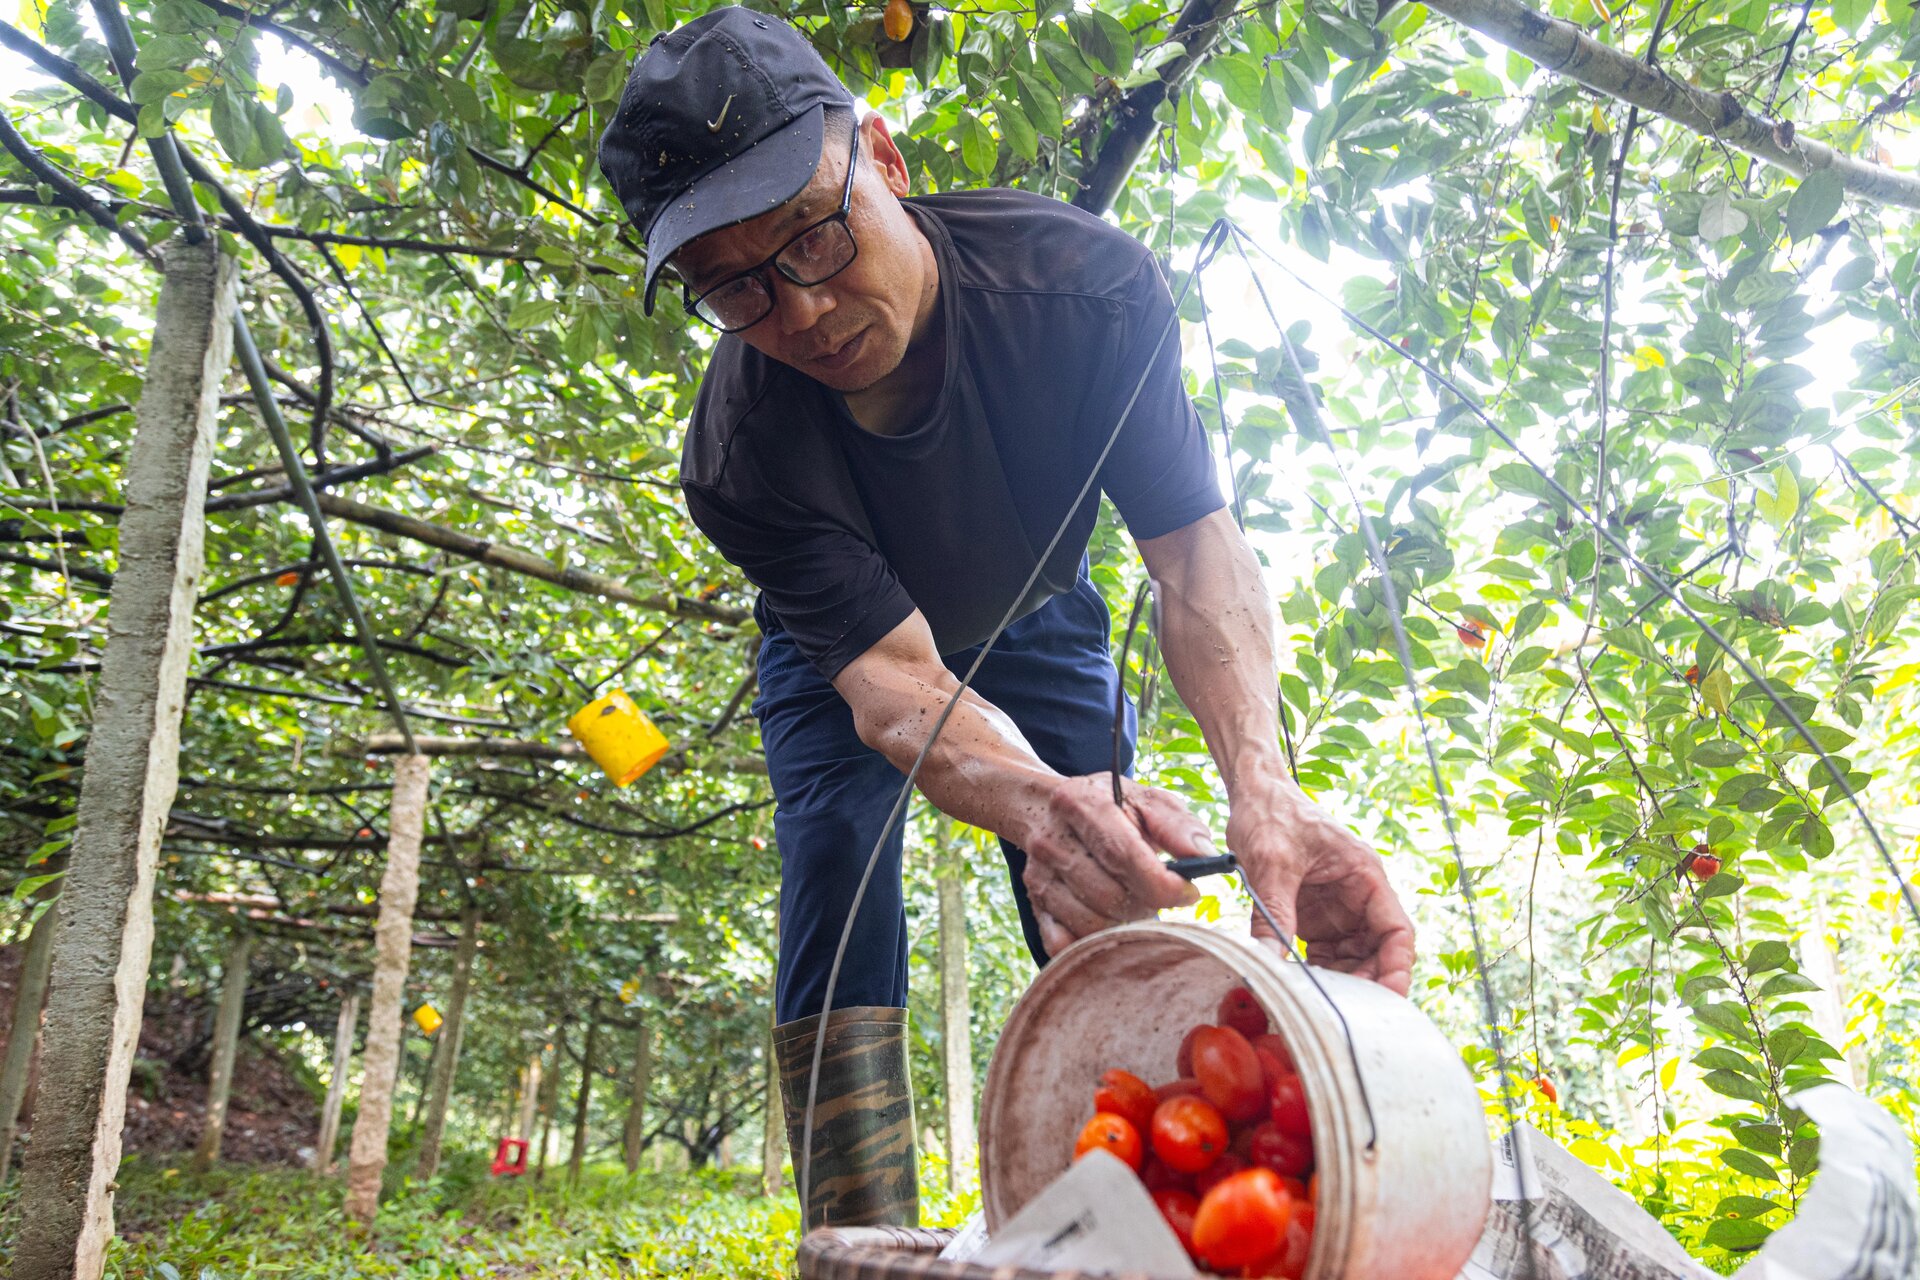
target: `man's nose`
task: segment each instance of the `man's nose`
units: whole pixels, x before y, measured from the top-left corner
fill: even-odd
[[[831,292],[825,285],[801,286],[774,272],[775,316],[783,334],[789,336],[806,331],[815,325],[822,316],[833,310],[836,304]]]

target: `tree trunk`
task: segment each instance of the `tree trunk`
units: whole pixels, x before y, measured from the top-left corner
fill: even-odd
[[[98,1280],[112,1229],[112,1187],[120,1162],[127,1085],[136,1048],[153,937],[153,879],[161,837],[177,788],[180,725],[192,645],[192,609],[204,563],[203,502],[220,387],[231,357],[235,269],[212,237],[198,245],[179,244],[168,249],[145,382],[126,468],[126,506],[119,525],[119,557],[68,870],[61,895],[44,1035],[41,1092],[19,1197],[25,1206],[12,1264],[14,1280]]]
[[[203,1172],[211,1168],[220,1156],[246,996],[253,941],[249,933],[242,931],[236,935],[230,947],[224,966],[221,997],[215,1022],[213,1051],[202,1134],[192,1164],[193,1169]]]
[[[34,1050],[39,1038],[41,1012],[45,999],[57,920],[57,907],[50,905],[37,920],[26,944],[4,1061],[0,1063],[0,1183],[4,1183],[11,1166],[11,1157]]]
[[[533,1136],[534,1119],[539,1103],[542,1084],[542,1057],[537,1052],[530,1060],[523,1073],[521,1090],[516,1111],[517,1119],[513,1126],[513,1135],[521,1140],[530,1142]]]
[[[591,1088],[593,1083],[599,1026],[595,1010],[590,1010],[586,1041],[584,1046],[579,1087],[577,1092],[571,1150],[568,1165],[568,1181],[573,1184],[579,1180],[582,1171],[586,1149]]]
[[[430,770],[428,758],[415,755],[396,758],[389,826],[388,857],[379,895],[381,911],[375,926],[375,962],[359,1105],[351,1140],[344,1212],[351,1219],[370,1224],[376,1212],[391,1123],[394,1088],[400,1059],[402,1000],[410,960],[411,918],[417,897],[419,859]]]
[[[650,1084],[652,1057],[649,1026],[645,1019],[644,1011],[635,1005],[639,1018],[639,1025],[636,1033],[635,1056],[630,1078],[630,1101],[623,1134],[623,1151],[625,1167],[629,1174],[637,1173],[644,1143],[646,1102]]]
[[[566,1057],[565,1037],[567,1025],[564,1018],[557,1027],[553,1047],[553,1067],[543,1083],[540,1105],[542,1121],[535,1181],[543,1181],[548,1162],[554,1124],[559,1102],[559,1087]]]
[[[334,1043],[331,1078],[323,1106],[320,1130],[316,1145],[315,1170],[323,1176],[330,1174],[334,1167],[334,1152],[337,1142],[360,1005],[360,993],[353,989],[342,993]]]
[[[959,1191],[964,1167],[972,1163],[975,1141],[973,1107],[973,1084],[965,888],[962,870],[957,867],[940,876],[938,882],[944,1105],[949,1190]]]
[[[1431,0],[1428,7],[1554,71],[1599,92],[1675,122],[1697,134],[1733,148],[1801,178],[1817,170],[1831,170],[1847,190],[1864,199],[1920,209],[1920,177],[1853,158],[1811,138],[1746,111],[1734,95],[1696,87],[1590,37],[1573,24],[1531,9],[1517,0]]]
[[[443,1025],[440,1029],[444,1042],[434,1060],[430,1081],[425,1124],[418,1153],[418,1173],[421,1178],[431,1178],[437,1170],[452,1087],[456,1076],[464,1028],[464,1017],[474,956],[477,949],[480,914],[477,906],[469,905],[462,915],[462,932],[455,958],[454,971]]]
[[[784,1107],[779,1078],[778,1061],[770,1029],[766,1044],[766,1075],[764,1089],[762,1170],[763,1193],[770,1197],[779,1196],[784,1190],[784,1161],[786,1157]],[[776,1018],[769,1016],[769,1028]]]

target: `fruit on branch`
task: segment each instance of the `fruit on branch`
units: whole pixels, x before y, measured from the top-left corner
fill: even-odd
[[[1461,642],[1471,649],[1481,650],[1487,645],[1488,625],[1481,620],[1470,618],[1456,625],[1456,633]]]
[[[1557,1107],[1559,1103],[1559,1095],[1557,1087],[1551,1079],[1545,1075],[1539,1075],[1532,1082],[1532,1086],[1549,1104]]]
[[[896,43],[906,41],[912,33],[914,23],[914,13],[910,0],[888,0],[883,17],[883,27],[888,38]]]

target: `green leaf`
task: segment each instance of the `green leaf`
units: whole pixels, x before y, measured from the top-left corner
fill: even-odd
[[[1707,1070],[1730,1071],[1748,1075],[1758,1079],[1763,1073],[1762,1068],[1737,1051],[1723,1045],[1715,1045],[1702,1050],[1692,1058],[1693,1063]]]
[[[1743,1101],[1762,1103],[1766,1102],[1767,1094],[1760,1084],[1746,1076],[1729,1071],[1716,1070],[1705,1073],[1702,1081],[1708,1088],[1721,1095]]]
[[[1343,565],[1336,561],[1321,569],[1316,575],[1314,580],[1315,590],[1329,602],[1338,603],[1346,589],[1349,580],[1347,571]]]
[[[983,179],[992,173],[997,151],[996,142],[986,127],[975,115],[969,113],[962,116],[956,128],[962,157],[968,169]]]
[[[608,102],[618,99],[624,87],[628,66],[628,55],[619,51],[611,51],[601,55],[589,64],[582,78],[582,87],[589,101]]]
[[[1749,1219],[1762,1217],[1770,1213],[1784,1211],[1784,1207],[1768,1199],[1744,1194],[1736,1194],[1723,1197],[1714,1208],[1712,1216],[1716,1218],[1732,1217]]]
[[[1698,226],[1701,237],[1710,241],[1717,241],[1741,234],[1748,226],[1749,220],[1745,212],[1735,207],[1728,192],[1723,190],[1708,197],[1700,209]]]
[[[1779,974],[1771,978],[1760,988],[1759,995],[1763,998],[1769,998],[1780,995],[1818,991],[1822,988],[1802,974],[1789,972]]]
[[[1032,161],[1038,157],[1038,135],[1032,123],[1012,101],[1002,98],[996,106],[995,115],[1001,134],[1008,142],[1013,151],[1025,160]]]
[[[1696,746],[1691,753],[1691,759],[1694,763],[1715,768],[1732,766],[1747,757],[1747,749],[1742,743],[1724,739],[1713,739]]]
[[[1759,1248],[1772,1233],[1772,1228],[1753,1219],[1718,1217],[1710,1224],[1703,1238],[1705,1243],[1732,1251],[1747,1251]]]
[[[1755,943],[1747,955],[1744,967],[1750,976],[1784,967],[1792,961],[1791,949],[1785,942],[1777,940],[1767,940]]]
[[[211,123],[215,137],[230,160],[238,167],[253,167],[248,163],[255,143],[250,113],[234,91],[227,89],[214,95],[211,112]]]
[[[1785,223],[1790,237],[1796,241],[1804,239],[1826,227],[1840,210],[1845,187],[1839,176],[1829,169],[1815,170],[1801,181],[1788,202],[1785,211]],[[1869,6],[1872,0],[1864,0]]]
[[[1732,690],[1730,675],[1723,669],[1717,669],[1704,676],[1699,687],[1702,699],[1713,711],[1723,715],[1729,710]]]
[[[1791,469],[1784,462],[1775,466],[1770,476],[1774,491],[1771,495],[1762,490],[1756,489],[1754,500],[1756,510],[1776,529],[1783,529],[1798,510],[1800,497],[1797,481]]]
[[[1770,1034],[1768,1038],[1768,1053],[1776,1067],[1783,1067],[1796,1060],[1807,1047],[1808,1037],[1796,1027],[1784,1027]]]
[[[1780,1179],[1777,1173],[1769,1163],[1754,1153],[1738,1148],[1729,1148],[1721,1152],[1720,1159],[1731,1168],[1761,1180],[1778,1183]]]

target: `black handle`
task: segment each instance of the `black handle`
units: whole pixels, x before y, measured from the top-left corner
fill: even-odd
[[[1175,874],[1189,881],[1208,875],[1225,874],[1234,870],[1238,864],[1234,855],[1228,854],[1168,860],[1164,865]]]

